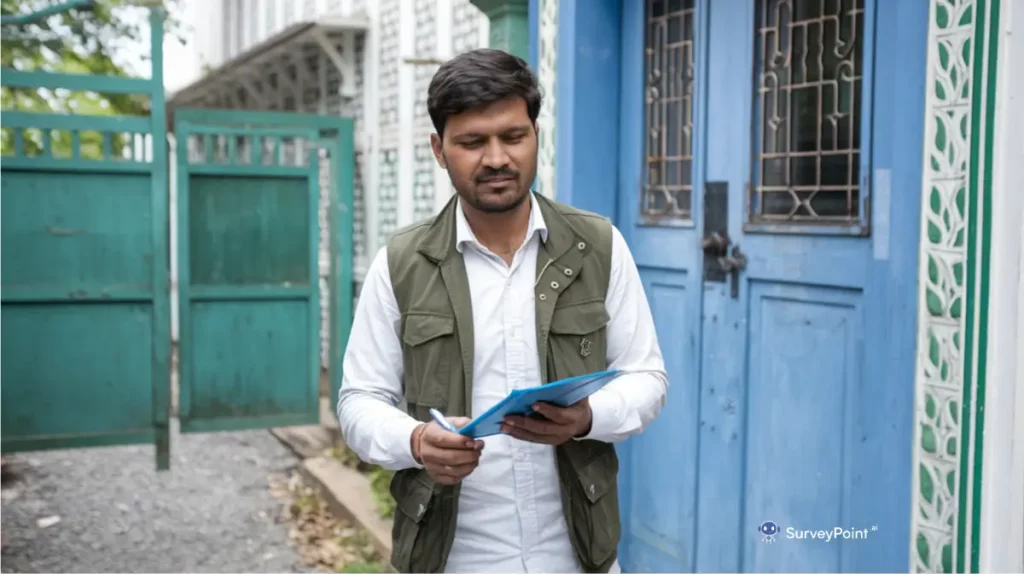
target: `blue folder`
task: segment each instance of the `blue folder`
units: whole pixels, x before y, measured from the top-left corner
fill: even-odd
[[[459,430],[459,434],[475,439],[481,438],[501,433],[500,424],[507,415],[533,415],[532,405],[537,402],[545,402],[564,407],[569,406],[589,396],[623,373],[619,370],[609,370],[569,378],[547,384],[524,389],[513,390],[507,397]]]

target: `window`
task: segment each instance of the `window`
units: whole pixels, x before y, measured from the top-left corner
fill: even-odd
[[[756,7],[753,173],[750,202],[750,223],[755,224],[781,224],[832,228],[859,225],[864,219],[864,203],[860,186],[863,55],[864,0],[757,0]]]
[[[647,0],[645,40],[645,185],[642,193],[641,216],[645,223],[671,224],[692,221],[693,168],[694,52],[694,0]]]

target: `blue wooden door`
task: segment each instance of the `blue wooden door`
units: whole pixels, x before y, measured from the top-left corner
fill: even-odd
[[[697,152],[706,146],[705,134],[696,127],[706,99],[698,97],[687,74],[698,74],[692,33],[695,15],[692,5],[673,6],[672,36],[660,17],[666,6],[622,0],[622,117],[619,216],[618,225],[633,253],[653,315],[671,386],[664,410],[645,433],[629,440],[620,450],[620,490],[623,540],[619,559],[625,571],[677,572],[694,570],[694,534],[699,508],[699,434],[703,282],[702,278],[700,189],[704,166]],[[681,33],[684,26],[692,31],[688,35]]]
[[[619,222],[634,252],[652,308],[671,381],[668,405],[651,430],[624,445],[622,567],[634,571],[833,571],[906,570],[909,551],[910,440],[913,411],[914,260],[900,257],[916,252],[917,187],[896,202],[890,198],[891,163],[894,155],[920,168],[920,152],[893,153],[893,139],[872,146],[872,141],[895,137],[894,116],[920,113],[919,99],[893,100],[915,87],[875,55],[880,46],[895,47],[899,37],[891,25],[904,9],[921,19],[909,24],[922,45],[910,54],[923,68],[923,31],[927,23],[927,2],[886,3],[875,0],[651,0],[622,3],[622,179]]]

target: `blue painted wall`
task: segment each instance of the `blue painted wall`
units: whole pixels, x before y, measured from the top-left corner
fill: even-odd
[[[619,140],[619,103],[620,63],[619,32],[620,0],[559,0],[559,32],[557,46],[557,95],[556,158],[557,198],[561,201],[612,217],[616,216]]]

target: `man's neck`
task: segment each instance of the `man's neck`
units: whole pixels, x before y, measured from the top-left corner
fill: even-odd
[[[500,213],[489,213],[477,210],[462,202],[461,206],[469,226],[479,242],[492,252],[500,256],[507,264],[511,264],[514,254],[522,244],[528,229],[533,200],[531,192],[522,203],[512,210]]]

